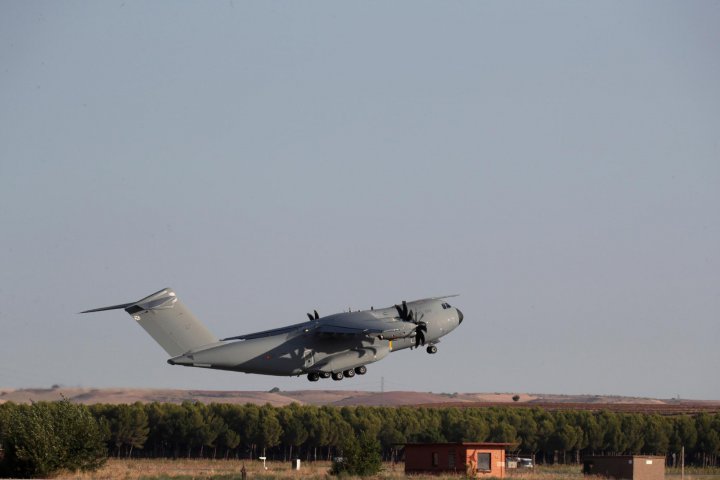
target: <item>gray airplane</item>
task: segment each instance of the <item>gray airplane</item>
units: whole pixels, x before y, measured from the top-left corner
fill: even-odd
[[[185,306],[169,287],[136,302],[84,311],[88,313],[122,308],[134,318],[171,357],[168,364],[269,375],[286,376],[306,375],[310,382],[331,377],[335,380],[366,374],[366,365],[381,360],[391,352],[425,346],[428,353],[435,354],[441,337],[455,329],[463,320],[462,312],[445,301],[448,297],[439,297],[406,302],[386,308],[341,313],[320,317],[317,311],[308,314],[309,321],[280,328],[222,339],[215,337]]]

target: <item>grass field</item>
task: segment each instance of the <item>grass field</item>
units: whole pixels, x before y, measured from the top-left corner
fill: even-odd
[[[300,480],[325,479],[330,466],[330,462],[323,462],[303,463],[300,471],[292,471],[290,462],[268,462],[265,470],[261,461],[237,460],[181,459],[177,460],[157,459],[134,459],[130,460],[118,459],[109,459],[106,465],[98,471],[89,473],[65,473],[55,478],[85,480],[89,479],[128,480],[151,480],[162,479],[185,480],[228,480],[241,479],[241,469],[245,466],[248,479],[296,479]],[[389,476],[394,476],[391,468],[388,466]],[[402,468],[397,466],[398,472],[402,472]]]
[[[303,463],[300,471],[292,471],[290,462],[268,462],[266,471],[260,461],[224,460],[199,460],[131,459],[110,459],[102,469],[91,473],[67,473],[59,475],[57,479],[68,480],[72,479],[83,480],[95,479],[124,480],[241,480],[241,468],[245,466],[248,480],[327,480],[335,478],[327,474],[331,463],[325,462]],[[581,467],[576,465],[557,465],[555,466],[538,466],[532,470],[507,470],[506,478],[521,480],[579,480],[584,478],[581,472]],[[720,480],[720,469],[710,469],[706,470],[688,469],[685,476],[686,480]],[[377,478],[390,480],[404,479],[404,465],[386,463]],[[460,476],[412,476],[413,480],[431,479],[436,480],[450,479],[457,480]],[[680,480],[679,470],[668,469],[666,478],[673,480]]]

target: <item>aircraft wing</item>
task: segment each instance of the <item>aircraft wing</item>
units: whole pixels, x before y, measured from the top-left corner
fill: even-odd
[[[400,331],[402,327],[407,327],[406,322],[401,322],[391,319],[384,319],[378,318],[367,312],[357,312],[353,313],[343,313],[334,315],[321,319],[320,323],[314,331],[323,334],[367,335],[380,335]]]
[[[365,335],[375,334],[379,335],[383,333],[383,329],[372,328],[352,327],[340,325],[323,325],[314,330],[316,333],[325,334]]]
[[[332,315],[322,318],[315,322],[306,322],[279,328],[249,334],[224,338],[223,341],[232,340],[247,340],[289,333],[302,329],[306,332],[312,332],[317,334],[338,335],[373,335],[377,336],[393,334],[397,332],[410,331],[414,326],[405,322],[389,318],[378,318],[366,311],[361,312],[341,313]]]
[[[314,328],[314,325],[308,322],[301,323],[279,328],[257,332],[245,335],[235,336],[222,339],[223,341],[230,340],[246,340],[271,336],[285,333],[289,333],[298,329],[305,327],[309,331]]]

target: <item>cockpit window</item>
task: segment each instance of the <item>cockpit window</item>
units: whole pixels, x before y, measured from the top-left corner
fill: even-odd
[[[447,309],[451,308],[451,305],[449,303],[445,302],[443,303],[441,304],[443,305],[441,305],[443,309]]]

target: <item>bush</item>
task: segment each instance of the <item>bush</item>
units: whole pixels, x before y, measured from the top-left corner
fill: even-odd
[[[66,400],[53,403],[42,402],[30,405],[15,405],[7,409],[3,417],[2,439],[4,454],[0,467],[0,474],[22,477],[42,477],[49,476],[61,470],[94,470],[103,465],[106,459],[106,451],[103,438],[97,423],[85,406],[73,404]]]
[[[342,447],[342,460],[333,462],[331,473],[334,475],[344,475],[371,476],[377,474],[380,470],[382,465],[381,450],[381,446],[379,441],[367,433],[363,433],[359,440],[352,436],[348,437],[345,441]]]

